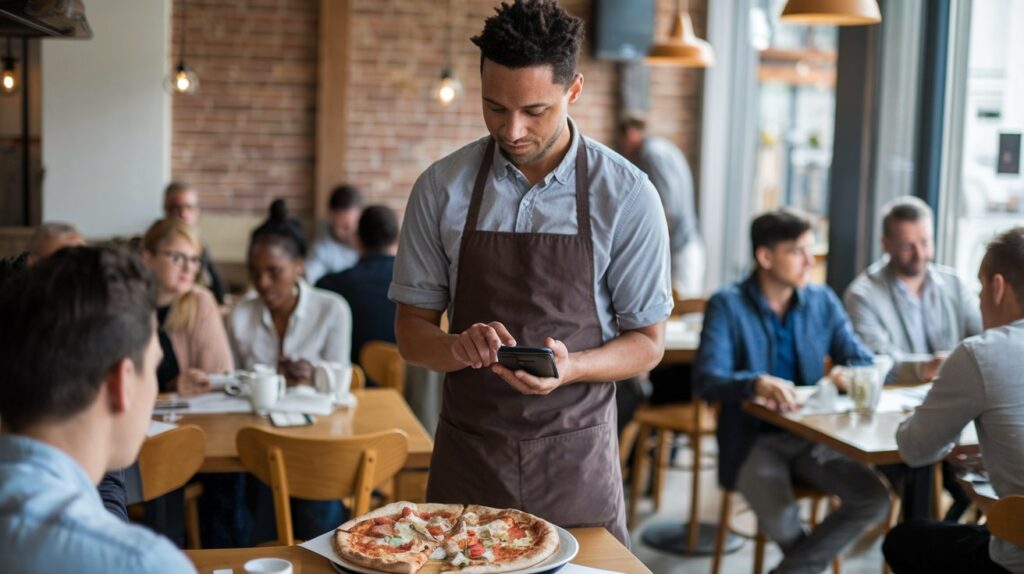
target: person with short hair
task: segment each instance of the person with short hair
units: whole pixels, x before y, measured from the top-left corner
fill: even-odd
[[[367,342],[376,340],[394,343],[395,304],[388,299],[387,292],[392,280],[399,233],[399,223],[394,211],[383,205],[373,205],[364,209],[359,221],[358,232],[361,255],[359,262],[353,267],[341,272],[326,275],[317,282],[316,287],[338,293],[349,303],[353,314],[351,361],[358,364],[360,350]]]
[[[308,282],[314,284],[325,275],[346,270],[355,265],[359,259],[357,230],[362,210],[363,201],[361,192],[353,185],[345,184],[336,187],[332,192],[329,201],[329,221],[311,247],[305,265],[305,275]]]
[[[705,252],[696,214],[693,176],[685,156],[679,148],[668,139],[649,133],[646,118],[638,114],[630,114],[619,124],[624,154],[629,159],[647,175],[659,193],[667,219],[669,234],[673,288],[682,299],[704,296]]]
[[[75,227],[69,224],[57,222],[47,222],[38,226],[27,244],[26,249],[28,256],[28,264],[32,265],[48,257],[58,250],[65,247],[85,245],[85,240]]]
[[[785,556],[775,572],[822,572],[830,561],[869,526],[882,520],[888,508],[888,490],[871,469],[821,444],[814,443],[744,412],[742,402],[754,399],[782,412],[798,409],[794,386],[815,385],[823,375],[826,355],[836,365],[872,364],[872,355],[857,338],[837,296],[829,287],[808,284],[814,261],[812,224],[801,214],[784,208],[759,215],[751,224],[751,239],[755,268],[748,278],[714,293],[707,305],[695,367],[695,384],[701,399],[722,403],[716,431],[719,445],[719,480],[724,489],[740,491],[754,511],[759,529],[780,546]],[[801,483],[840,498],[842,504],[810,532],[804,527],[793,491],[793,483]],[[835,368],[830,376],[840,390],[848,387],[848,382]]]
[[[5,365],[0,395],[0,547],[4,569],[13,572],[65,571],[163,573],[196,572],[191,563],[172,543],[142,527],[126,523],[105,510],[95,487],[105,472],[132,464],[145,438],[157,392],[156,369],[161,353],[155,330],[155,294],[150,274],[136,256],[108,248],[71,247],[63,249],[9,281],[0,291],[0,364]]]
[[[158,331],[163,357],[157,371],[161,392],[176,392],[183,395],[195,394],[209,390],[209,373],[234,372],[234,365],[230,347],[218,306],[211,293],[195,283],[201,266],[203,246],[196,232],[183,221],[171,218],[157,221],[147,231],[142,240],[142,259],[154,275],[157,287],[157,305]]]
[[[480,50],[482,113],[489,134],[433,163],[418,179],[409,197],[389,297],[397,303],[396,334],[402,356],[411,364],[447,373],[427,492],[428,501],[520,508],[564,527],[602,525],[628,545],[616,436],[615,382],[649,370],[662,360],[665,322],[673,309],[666,220],[656,189],[639,169],[607,147],[583,135],[568,110],[581,96],[585,79],[576,67],[585,24],[551,0],[518,0],[501,4],[472,41]],[[553,356],[558,375],[545,377],[503,367],[496,356],[501,346],[546,347]],[[441,315],[449,312],[450,331],[440,329]]]
[[[198,224],[201,211],[199,196],[194,187],[184,181],[174,181],[166,186],[164,193],[164,208],[165,218],[172,218],[181,220],[198,233]],[[201,283],[210,290],[219,304],[224,304],[227,289],[222,280],[217,268],[209,254],[209,248],[204,243],[201,254]]]
[[[892,382],[915,384],[930,381],[946,356],[963,339],[981,332],[981,320],[976,297],[952,269],[934,263],[933,216],[931,208],[917,197],[905,196],[890,202],[884,209],[882,247],[885,255],[857,277],[847,289],[844,298],[845,305],[857,334],[873,352],[890,356],[896,361],[891,378]],[[930,361],[907,361],[913,356],[929,355]]]
[[[1024,385],[1020,379],[1024,368],[1024,264],[1024,227],[1015,227],[998,235],[989,243],[978,273],[981,282],[980,307],[985,332],[962,341],[943,363],[924,402],[899,427],[896,437],[901,458],[910,466],[930,465],[942,460],[954,447],[964,427],[973,422],[976,428],[985,467],[998,497],[1024,494]],[[985,526],[918,519],[902,523],[890,531],[883,545],[885,558],[895,574],[946,572],[1024,572],[1024,547],[992,536]]]

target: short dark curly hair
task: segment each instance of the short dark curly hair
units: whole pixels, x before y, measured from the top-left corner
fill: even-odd
[[[576,72],[576,64],[584,34],[583,22],[580,18],[570,15],[553,0],[515,0],[510,4],[502,1],[500,8],[495,9],[496,14],[486,20],[481,34],[470,39],[481,51],[481,70],[484,58],[512,69],[546,65],[551,65],[554,82],[566,86],[570,84]]]

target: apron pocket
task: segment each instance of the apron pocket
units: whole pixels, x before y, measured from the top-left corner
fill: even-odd
[[[490,439],[460,430],[441,418],[438,425],[428,482],[427,500],[431,502],[470,504],[480,504],[502,508],[507,507],[519,508],[519,482],[517,452],[514,444],[504,439]]]
[[[616,437],[613,424],[606,423],[590,428],[538,439],[519,441],[520,465],[524,510],[542,517],[562,527],[578,527],[606,525],[616,520],[623,510],[623,497]]]

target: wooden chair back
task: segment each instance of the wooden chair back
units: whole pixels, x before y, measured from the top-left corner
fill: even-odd
[[[1009,495],[994,502],[988,510],[987,519],[987,526],[992,535],[1000,539],[1024,547],[1024,495]]]
[[[184,425],[146,439],[141,448],[138,460],[141,481],[143,500],[149,501],[184,486],[200,468],[205,457],[206,437],[204,432],[196,426]]]
[[[382,341],[370,341],[364,345],[360,352],[359,361],[367,376],[383,387],[395,389],[400,394],[404,394],[406,364],[395,344]]]
[[[408,452],[407,435],[398,429],[363,435],[339,438],[327,438],[294,436],[255,427],[241,429],[235,439],[240,460],[246,470],[271,487],[274,501],[278,540],[283,545],[295,544],[291,519],[290,500],[292,496],[315,500],[338,500],[354,495],[354,506],[350,509],[353,516],[368,512],[372,491],[375,486],[394,477],[405,463]]]
[[[352,374],[352,378],[350,386],[350,391],[363,390],[366,386],[366,375],[364,370],[359,365],[353,364],[352,367],[353,371]]]

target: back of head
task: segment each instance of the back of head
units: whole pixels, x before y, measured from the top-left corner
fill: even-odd
[[[887,203],[883,208],[883,236],[890,238],[894,236],[895,226],[900,222],[915,222],[923,220],[932,221],[933,217],[932,209],[922,200],[913,196],[901,196]]]
[[[15,432],[35,423],[64,420],[87,408],[93,402],[106,375],[123,358],[130,358],[139,369],[143,368],[144,354],[154,332],[155,293],[149,272],[135,254],[110,248],[72,247],[63,250],[15,276],[0,288],[0,361],[3,368],[3,382],[0,386],[0,416],[6,426]]]
[[[378,253],[386,250],[394,245],[397,241],[399,233],[398,219],[393,210],[384,205],[374,205],[366,208],[359,219],[358,234],[363,250],[367,253]]]
[[[1024,305],[1024,226],[1017,226],[999,234],[988,243],[986,252],[981,267],[981,273],[985,278],[990,279],[997,274],[1002,275],[1007,285],[1014,293],[1019,304]]]
[[[762,247],[772,248],[779,243],[787,241],[795,241],[812,228],[810,221],[801,212],[788,208],[780,208],[760,215],[753,220],[750,233],[752,252],[756,256],[757,250]]]
[[[252,232],[250,243],[250,252],[256,245],[271,244],[279,247],[283,250],[293,259],[303,259],[307,251],[305,235],[300,223],[289,216],[284,200],[276,199],[271,204],[268,218]]]
[[[361,192],[354,185],[344,184],[334,188],[329,199],[329,209],[332,211],[341,211],[360,207],[363,202]]]
[[[502,2],[495,15],[487,19],[482,33],[470,40],[481,49],[481,66],[486,59],[511,69],[551,65],[554,83],[569,86],[575,74],[578,56],[584,33],[583,20],[569,14],[553,0],[515,0],[511,4]]]
[[[32,260],[37,260],[47,257],[59,249],[68,245],[80,245],[84,242],[76,228],[70,224],[58,222],[47,222],[39,225],[25,248]]]

